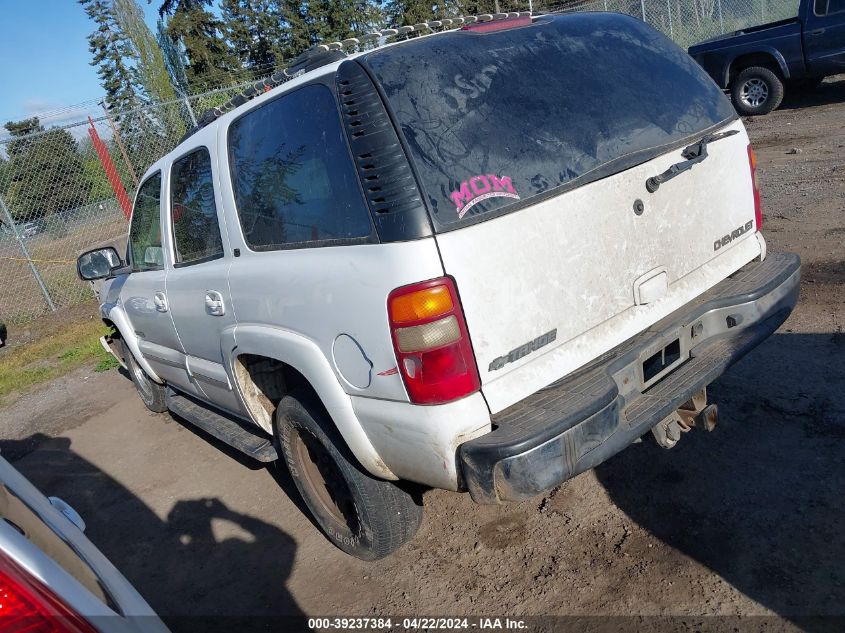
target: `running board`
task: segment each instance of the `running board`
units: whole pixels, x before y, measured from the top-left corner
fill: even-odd
[[[189,397],[168,389],[166,397],[166,403],[169,410],[228,445],[261,462],[271,462],[279,459],[271,437],[255,426],[240,420],[231,415],[213,409]]]

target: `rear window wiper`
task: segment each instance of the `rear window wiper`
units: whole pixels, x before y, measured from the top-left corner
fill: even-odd
[[[739,130],[730,130],[705,136],[695,143],[683,149],[682,156],[687,160],[673,165],[668,169],[659,175],[648,178],[646,182],[646,189],[651,193],[655,193],[661,184],[690,169],[696,164],[701,162],[708,156],[707,149],[707,145],[712,142],[737,134]]]

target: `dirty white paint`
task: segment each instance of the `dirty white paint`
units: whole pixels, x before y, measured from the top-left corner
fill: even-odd
[[[485,396],[494,414],[620,344],[696,297],[760,254],[760,246],[752,230],[716,252],[713,242],[755,218],[747,150],[748,138],[740,120],[726,127],[741,132],[708,145],[709,158],[663,185],[654,194],[646,192],[645,181],[683,159],[680,148],[630,170],[590,184],[503,217],[437,236],[446,273],[455,276],[479,368]],[[555,342],[497,370],[490,370],[491,361],[556,328]],[[652,297],[646,305],[636,305],[635,282],[655,269],[666,271],[667,290]],[[638,217],[633,209],[635,200],[642,199],[646,210]]]
[[[490,431],[490,419],[487,407],[481,394],[477,392],[470,396],[444,405],[422,406],[357,397],[352,398],[353,408],[374,448],[394,473],[400,478],[444,489],[457,490],[458,482],[456,457],[458,445]]]

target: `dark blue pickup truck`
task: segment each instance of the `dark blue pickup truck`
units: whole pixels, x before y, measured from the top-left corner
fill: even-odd
[[[783,97],[785,86],[811,86],[819,83],[826,76],[845,72],[845,0],[801,0],[797,17],[749,28],[731,33],[691,46],[688,52],[709,74],[719,86],[730,91],[734,106],[739,113],[745,115],[766,114],[778,107]]]

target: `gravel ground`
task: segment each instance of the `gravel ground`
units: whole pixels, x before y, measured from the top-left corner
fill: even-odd
[[[804,260],[801,303],[781,330],[711,387],[711,399],[719,403],[721,423],[714,433],[692,432],[669,452],[645,441],[543,496],[521,504],[499,507],[475,506],[468,496],[434,491],[425,494],[426,517],[417,538],[390,559],[366,565],[335,550],[314,529],[284,472],[256,467],[169,416],[149,414],[141,405],[127,379],[118,372],[86,376],[85,371],[19,401],[2,415],[3,452],[44,491],[64,497],[84,515],[90,536],[175,628],[198,629],[173,616],[273,615],[431,615],[458,614],[528,616],[545,614],[692,617],[691,631],[715,621],[701,616],[774,616],[752,621],[765,630],[834,630],[845,622],[803,620],[804,616],[845,615],[845,403],[845,126],[845,76],[827,81],[814,95],[791,98],[774,114],[745,121],[758,155],[769,249],[797,251]],[[679,621],[640,619],[634,629],[645,630],[649,621],[676,631]],[[751,620],[718,619],[729,630],[747,629]],[[248,621],[237,629],[260,628],[268,622]]]

